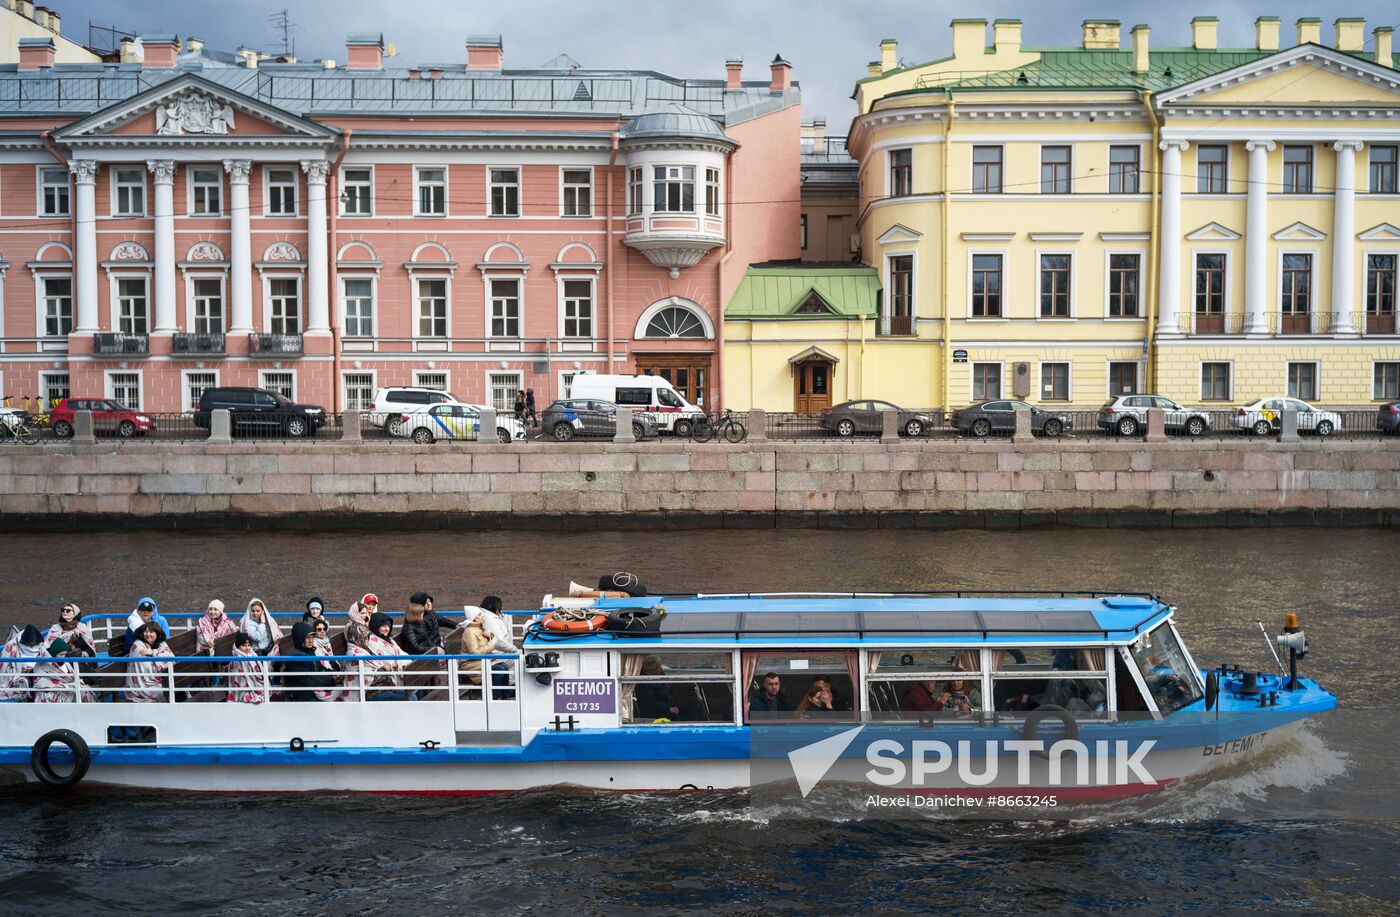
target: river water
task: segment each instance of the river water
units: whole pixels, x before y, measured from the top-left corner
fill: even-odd
[[[0,623],[50,624],[64,599],[94,611],[125,611],[147,593],[166,611],[193,610],[218,596],[233,610],[258,594],[278,610],[298,608],[313,593],[339,609],[368,590],[396,610],[420,587],[435,595],[440,611],[495,592],[512,608],[529,608],[543,593],[617,569],[635,571],[654,592],[761,590],[1086,589],[1158,592],[1181,608],[1178,623],[1200,665],[1230,662],[1265,671],[1274,667],[1255,619],[1276,632],[1284,609],[1299,610],[1313,648],[1303,669],[1339,696],[1341,707],[1260,766],[1174,796],[1146,812],[1109,810],[1064,824],[795,816],[752,810],[744,794],[626,795],[554,790],[507,796],[200,796],[86,789],[63,796],[25,790],[0,792],[0,911],[7,913],[238,913],[615,912],[789,913],[975,911],[984,913],[1207,910],[1367,914],[1400,911],[1399,828],[1392,654],[1397,536],[1383,530],[1278,530],[957,532],[809,531],[543,534],[509,533],[0,535]]]

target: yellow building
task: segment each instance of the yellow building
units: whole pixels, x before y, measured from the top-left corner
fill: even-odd
[[[1151,390],[1189,403],[1242,402],[1283,392],[1333,405],[1362,405],[1400,396],[1400,342],[1395,323],[1397,260],[1400,256],[1400,81],[1388,26],[1367,36],[1361,20],[1337,19],[1334,47],[1322,46],[1319,20],[1299,20],[1294,47],[1280,49],[1278,19],[1258,19],[1255,48],[1218,49],[1214,17],[1195,18],[1189,47],[1150,48],[1148,26],[1134,26],[1125,47],[1117,21],[1085,21],[1081,48],[1054,49],[1023,47],[1019,20],[996,20],[988,46],[986,20],[954,20],[950,58],[900,68],[892,39],[856,89],[858,109],[846,142],[860,165],[860,249],[883,288],[865,352],[879,364],[889,343],[913,345],[922,358],[896,360],[898,372],[866,374],[860,396],[953,407],[983,398],[1024,396],[1033,401],[1088,407],[1119,393]]]

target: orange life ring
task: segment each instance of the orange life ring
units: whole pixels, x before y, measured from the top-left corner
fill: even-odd
[[[583,633],[602,630],[608,619],[606,614],[596,614],[584,620],[564,620],[556,616],[556,612],[549,612],[543,618],[541,623],[545,630],[553,632],[576,633]]]

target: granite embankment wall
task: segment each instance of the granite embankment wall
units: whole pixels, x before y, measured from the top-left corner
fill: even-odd
[[[456,445],[243,443],[221,446],[127,442],[82,446],[7,447],[0,455],[0,530],[203,526],[257,527],[391,525],[462,528],[590,528],[732,526],[1018,527],[1044,525],[1255,525],[1312,524],[1400,525],[1400,442],[1378,440],[1277,442],[1243,438],[1236,441],[1126,441],[755,443],[728,445],[677,443]]]

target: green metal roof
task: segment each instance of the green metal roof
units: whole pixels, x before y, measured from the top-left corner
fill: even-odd
[[[872,317],[876,314],[880,282],[877,271],[869,267],[793,266],[779,267],[750,266],[725,310],[726,319],[766,319],[829,320],[836,318]],[[829,308],[832,314],[795,312],[815,292]]]

